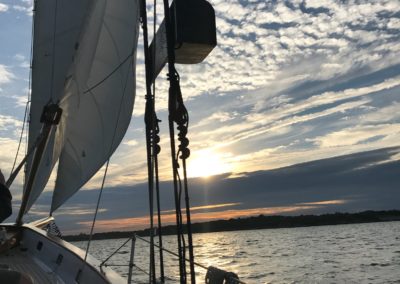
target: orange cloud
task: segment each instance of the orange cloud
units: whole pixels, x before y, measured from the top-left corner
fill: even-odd
[[[329,200],[327,201],[312,202],[300,203],[297,205],[333,205],[344,204],[348,202],[345,200]]]
[[[226,207],[230,207],[242,204],[243,203],[223,203],[225,204],[221,204],[207,205],[203,206],[191,207],[191,212],[204,210],[209,209],[221,208]],[[174,210],[164,210],[166,211],[162,211],[162,213],[173,213],[176,211]]]

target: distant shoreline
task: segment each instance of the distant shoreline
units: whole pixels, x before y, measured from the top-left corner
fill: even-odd
[[[217,232],[246,230],[265,229],[288,228],[333,225],[350,224],[395,221],[400,221],[400,210],[389,210],[387,211],[365,211],[357,213],[340,213],[317,215],[283,216],[278,215],[272,216],[266,216],[262,215],[235,219],[212,221],[192,224],[192,233],[202,233]],[[97,233],[93,235],[92,240],[128,238],[134,233],[140,236],[148,236],[150,231],[149,229],[137,231],[125,231]],[[81,241],[89,239],[89,235],[84,234],[64,236],[63,239],[67,241]],[[176,225],[167,225],[162,228],[162,235],[174,235],[176,232]],[[183,231],[186,231],[185,226]]]

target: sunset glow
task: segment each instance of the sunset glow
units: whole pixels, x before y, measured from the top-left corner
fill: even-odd
[[[188,164],[188,177],[207,177],[223,173],[230,172],[231,168],[229,164],[224,161],[224,156],[211,150],[203,150],[199,151],[189,159]]]
[[[268,207],[261,208],[241,209],[235,210],[235,209],[219,211],[205,212],[193,212],[191,216],[193,223],[200,222],[204,222],[224,219],[225,220],[233,218],[240,218],[253,216],[257,216],[261,214],[265,215],[288,214],[303,212],[306,210],[314,209],[318,207],[318,205],[299,205],[295,206],[290,206]],[[149,216],[145,216],[126,218],[122,218],[106,220],[98,220],[96,223],[96,228],[99,232],[103,231],[118,230],[122,231],[144,229],[149,227]],[[164,213],[161,218],[164,225],[169,225],[174,224],[176,216],[175,213]],[[89,228],[93,221],[82,221],[84,222],[79,222],[79,224]],[[182,218],[186,218],[184,213]]]
[[[189,121],[186,137],[189,141],[190,156],[187,161],[187,187],[183,180],[183,161],[178,157],[181,184],[181,206],[185,209],[186,188],[194,222],[244,217],[262,214],[319,214],[368,210],[392,210],[400,207],[400,59],[399,15],[400,0],[351,1],[209,1],[216,12],[217,45],[200,64],[176,64],[182,94]],[[129,91],[135,101],[132,117],[123,140],[110,159],[107,170],[105,164],[78,192],[54,213],[61,231],[69,233],[86,232],[90,227],[101,187],[105,190],[99,207],[98,230],[124,230],[149,227],[149,196],[146,135],[144,116],[146,108],[146,72],[142,37],[137,50],[131,55],[135,67],[136,90]],[[0,0],[0,51],[0,168],[7,179],[15,166],[21,162],[27,150],[28,130],[27,118],[33,123],[34,118],[27,113],[27,102],[31,100],[32,73],[41,74],[31,68],[32,46],[33,3],[56,1]],[[175,224],[175,193],[172,166],[169,119],[168,68],[163,68],[158,76],[154,94],[159,130],[161,152],[157,157],[160,206],[164,224]],[[58,168],[57,163],[43,192],[29,212],[29,221],[49,216]],[[6,222],[14,222],[19,210],[24,189],[23,169],[11,186],[13,214]],[[157,9],[159,14],[148,16],[163,21],[162,9]],[[92,141],[99,143],[113,137],[105,135]],[[178,130],[175,126],[175,146],[179,150]],[[71,55],[76,59],[81,49],[71,49]],[[77,158],[81,154],[80,146],[75,145]],[[63,56],[58,52],[46,52],[46,57],[56,54]],[[88,83],[95,83],[94,70]],[[102,117],[107,123],[113,121],[108,117]],[[68,70],[76,69],[74,61]],[[60,76],[60,87],[66,76]],[[111,69],[106,74],[115,74]]]

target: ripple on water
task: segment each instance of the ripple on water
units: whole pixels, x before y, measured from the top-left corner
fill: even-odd
[[[339,262],[332,259],[326,259],[322,262],[329,264],[335,264],[339,263]]]
[[[250,275],[246,278],[250,279],[261,279],[270,275],[274,275],[276,273],[272,272],[270,273],[262,273]]]
[[[371,262],[373,263],[366,264],[362,264],[359,266],[364,267],[369,267],[367,266],[374,267],[386,267],[392,265],[391,263],[383,263]]]

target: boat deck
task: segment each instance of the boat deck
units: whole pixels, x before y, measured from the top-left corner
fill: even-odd
[[[94,283],[98,284],[102,283],[126,283],[126,280],[107,267],[98,268],[100,263],[92,258],[89,254],[85,260],[85,252],[74,246],[56,237],[49,235],[44,231],[28,224],[22,226],[8,225],[0,225],[3,236],[0,236],[0,271],[0,283],[15,284],[41,284],[54,283],[58,284],[69,283]]]
[[[18,246],[0,254],[0,275],[10,274],[9,277],[18,278],[16,275],[12,275],[8,272],[12,271],[16,271],[20,273],[26,277],[26,278],[30,279],[32,283],[41,283],[45,284],[58,283],[64,283],[57,276],[57,275],[33,256],[29,252],[25,251]]]

